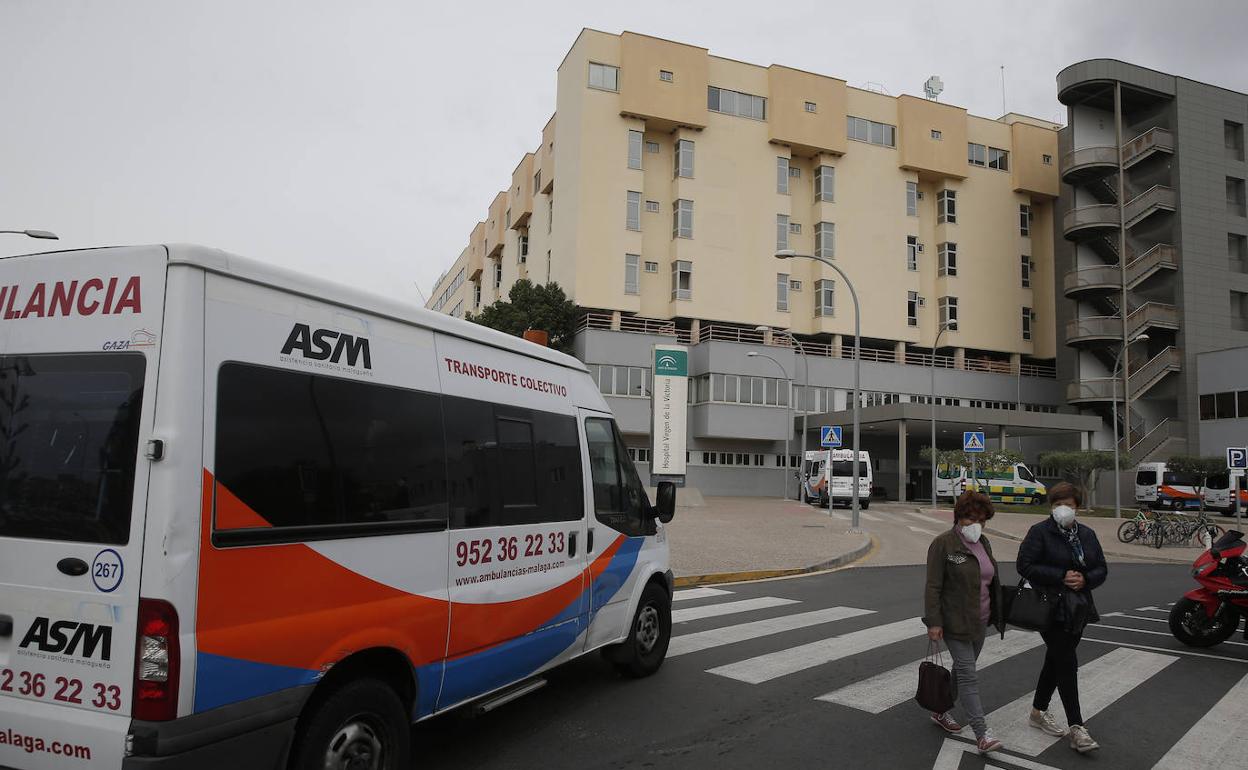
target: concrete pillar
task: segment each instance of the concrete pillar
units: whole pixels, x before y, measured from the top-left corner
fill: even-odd
[[[896,363],[900,364],[905,363],[906,345],[905,341],[897,341],[894,346],[894,354]]]
[[[690,331],[690,338],[692,343],[696,345],[699,341],[700,333],[700,320],[695,318],[691,320]]]
[[[832,335],[831,344],[830,342],[832,358],[840,358],[842,355],[843,348],[842,339],[842,335]]]
[[[907,440],[907,424],[906,420],[900,420],[898,426],[898,500],[902,502],[907,501],[906,486],[908,479]]]
[[[773,345],[773,330],[769,328],[763,331],[763,345]]]
[[[998,425],[998,448],[1004,450],[1006,446],[1007,433],[1005,425]]]
[[[960,347],[954,348],[954,369],[965,369],[966,367],[965,349]]]
[[[1021,370],[1021,354],[1017,353],[1012,353],[1010,356],[1010,371],[1015,374],[1019,374]]]
[[[610,329],[614,331],[619,331],[621,327],[621,318],[622,316],[621,311],[615,310],[611,313]]]
[[[1088,431],[1082,431],[1080,434],[1080,449],[1085,451],[1091,448],[1092,438],[1092,432]]]

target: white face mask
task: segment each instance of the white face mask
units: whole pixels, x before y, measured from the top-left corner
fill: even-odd
[[[982,524],[978,523],[974,523],[967,525],[962,525],[960,528],[962,536],[967,540],[973,543],[978,542],[982,534]]]
[[[1059,505],[1052,508],[1052,516],[1061,528],[1069,528],[1075,519],[1077,513],[1075,509],[1066,505]]]

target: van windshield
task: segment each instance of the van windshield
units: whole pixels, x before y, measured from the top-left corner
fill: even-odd
[[[125,545],[129,536],[145,359],[141,353],[0,356],[0,536]]]
[[[853,461],[849,460],[839,460],[832,463],[831,475],[839,477],[852,477],[853,473]],[[860,479],[865,479],[867,475],[866,465],[859,460],[858,467],[858,474]]]

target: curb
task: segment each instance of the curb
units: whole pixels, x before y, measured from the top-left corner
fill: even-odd
[[[1150,561],[1169,564],[1180,564],[1190,566],[1196,557],[1194,555],[1191,559],[1151,555],[1147,553],[1126,553],[1106,549],[1102,546],[1103,553],[1108,557]],[[1023,538],[988,526],[984,531],[989,534],[1017,542],[1022,542]]]
[[[701,585],[738,582],[745,582],[828,571],[846,567],[874,553],[878,548],[878,542],[874,536],[868,534],[867,540],[854,549],[827,561],[804,567],[784,569],[756,570],[704,574],[676,577],[674,583],[674,588],[683,588]]]

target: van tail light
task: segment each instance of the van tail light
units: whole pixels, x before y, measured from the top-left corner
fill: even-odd
[[[140,598],[138,613],[138,633],[135,665],[132,718],[140,720],[151,721],[166,721],[174,719],[177,715],[180,655],[178,620],[176,610],[168,601]]]

